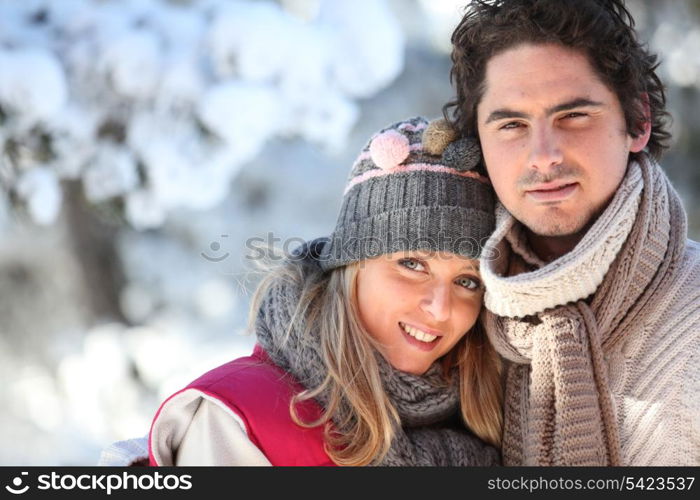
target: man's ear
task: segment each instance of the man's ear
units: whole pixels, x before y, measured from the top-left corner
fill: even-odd
[[[650,107],[648,94],[645,92],[640,97],[642,103],[644,115],[644,120],[641,125],[642,132],[635,137],[632,137],[632,141],[630,147],[630,152],[635,153],[642,151],[648,143],[650,138],[652,125]]]

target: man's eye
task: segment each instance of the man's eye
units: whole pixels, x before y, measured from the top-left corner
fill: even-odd
[[[508,123],[507,123],[501,127],[501,130],[510,130],[518,128],[522,126],[522,124],[518,122],[510,122]]]
[[[481,288],[481,282],[473,278],[468,277],[464,277],[457,280],[456,282],[458,285],[470,290],[477,290]]]
[[[407,258],[405,259],[400,259],[399,264],[409,269],[417,271],[421,271],[424,270],[424,267],[418,260],[414,259]]]
[[[564,118],[576,118],[588,116],[584,113],[578,112],[572,112],[565,115],[564,114]]]

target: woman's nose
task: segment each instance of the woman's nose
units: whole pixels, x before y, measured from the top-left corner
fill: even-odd
[[[424,311],[432,316],[433,320],[437,322],[443,322],[450,318],[451,310],[450,286],[440,285],[435,285],[428,290],[421,304]]]

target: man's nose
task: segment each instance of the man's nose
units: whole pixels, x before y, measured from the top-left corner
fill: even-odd
[[[432,319],[437,322],[442,322],[448,320],[451,314],[451,297],[449,285],[442,284],[436,285],[427,290],[421,305],[423,310],[427,313],[431,315]]]
[[[561,165],[563,161],[563,156],[560,144],[560,140],[556,131],[549,125],[534,126],[531,136],[530,154],[529,159],[530,167],[541,171],[545,174],[549,169]]]

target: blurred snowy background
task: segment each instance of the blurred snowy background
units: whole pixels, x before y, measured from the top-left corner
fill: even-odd
[[[2,0],[0,4],[0,397],[0,465],[94,465],[102,448],[114,440],[144,435],[161,400],[207,369],[249,352],[254,339],[243,335],[249,295],[255,280],[248,271],[246,240],[274,236],[278,246],[326,234],[333,226],[348,168],[364,142],[381,126],[416,114],[436,118],[452,93],[449,84],[449,38],[464,2],[452,0],[132,0]],[[700,1],[639,0],[629,2],[644,38],[663,56],[661,71],[668,85],[676,144],[663,163],[685,200],[695,240],[700,235]]]

